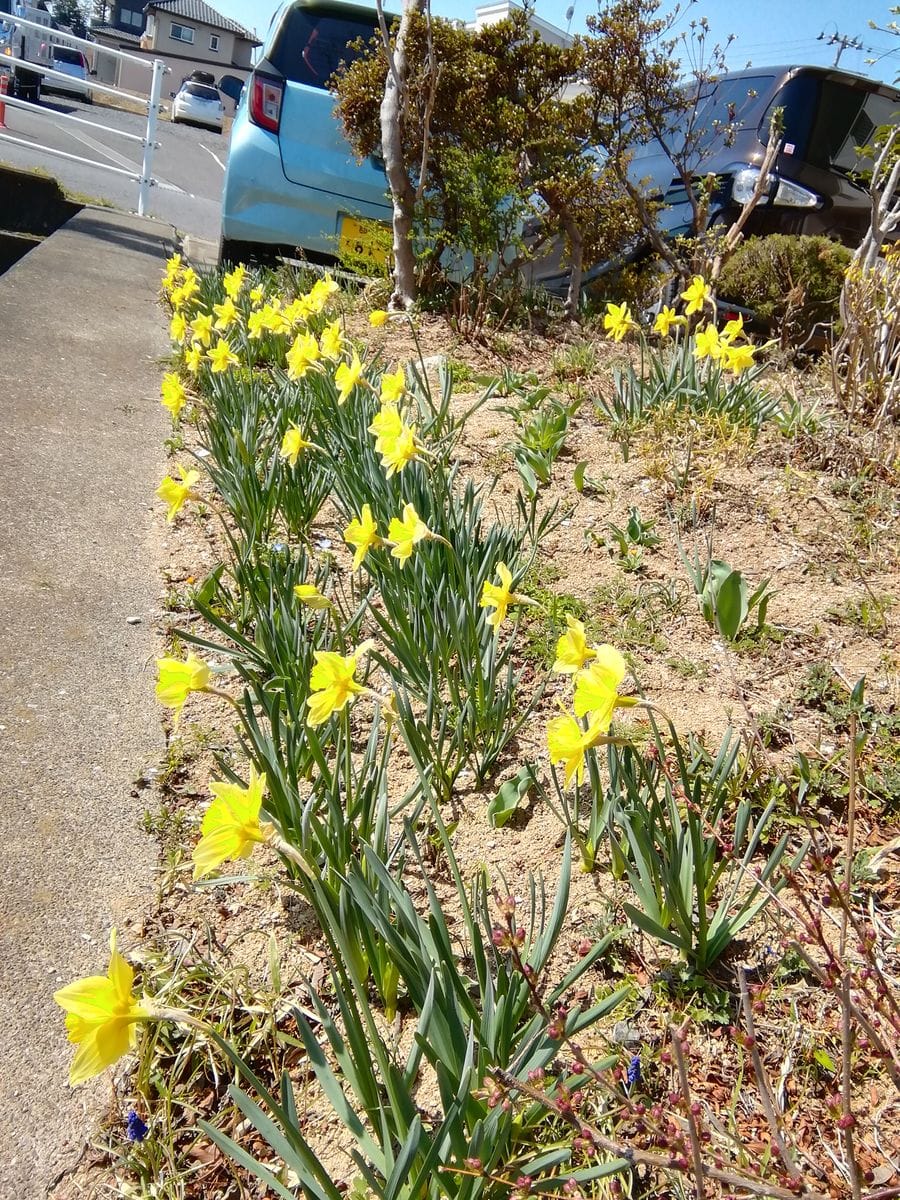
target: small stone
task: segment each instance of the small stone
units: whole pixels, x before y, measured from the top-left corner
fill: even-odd
[[[126,623],[133,626],[138,625],[142,622],[142,618],[139,616],[129,616]]]

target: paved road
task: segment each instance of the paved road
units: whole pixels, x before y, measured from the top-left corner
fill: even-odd
[[[143,150],[140,144],[99,128],[104,125],[131,134],[143,135],[145,118],[137,114],[54,95],[46,95],[41,102],[41,114],[8,104],[6,111],[7,131],[0,130],[0,161],[19,167],[41,167],[56,177],[67,189],[105,201],[124,211],[137,210],[137,184],[124,177],[52,155],[38,149],[14,144],[2,134],[32,143],[40,143],[98,162],[130,170],[139,170]],[[175,226],[181,232],[217,242],[219,235],[221,195],[229,138],[208,129],[160,121],[157,136],[160,147],[155,155],[153,173],[160,183],[151,190],[150,214]],[[66,120],[67,114],[90,123],[85,125]]]
[[[116,923],[126,954],[137,940],[130,926],[153,900],[154,845],[138,826],[149,793],[136,794],[132,782],[163,753],[163,739],[152,688],[161,522],[152,492],[164,472],[165,414],[159,405],[160,360],[167,350],[166,328],[157,297],[165,255],[172,247],[171,228],[102,209],[85,209],[0,277],[0,433],[4,466],[0,476],[0,843],[3,849],[0,896],[0,1199],[43,1200],[50,1182],[73,1161],[92,1128],[92,1117],[111,1100],[108,1077],[72,1091],[66,1083],[72,1051],[52,992],[74,978],[106,971],[108,928]]]

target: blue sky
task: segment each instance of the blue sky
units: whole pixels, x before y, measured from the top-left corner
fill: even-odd
[[[704,15],[709,19],[712,38],[724,43],[730,33],[737,35],[728,55],[729,68],[743,68],[749,60],[755,66],[801,63],[831,65],[839,48],[824,40],[837,34],[862,41],[865,50],[845,49],[840,56],[840,67],[890,81],[900,74],[900,39],[868,28],[870,18],[883,26],[890,20],[890,0],[774,0],[692,0],[681,17],[681,26]],[[279,5],[267,0],[211,0],[213,7],[264,37],[271,15]],[[433,12],[443,16],[471,19],[478,0],[432,0]],[[566,12],[572,0],[538,0],[536,11],[540,17],[560,27],[566,28]],[[596,0],[574,0],[575,10],[571,23],[572,33],[585,31],[585,18],[595,10]],[[867,65],[866,59],[879,58],[875,64]]]

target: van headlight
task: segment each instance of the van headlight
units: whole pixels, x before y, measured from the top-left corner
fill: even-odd
[[[817,208],[821,203],[821,198],[815,193],[791,181],[770,176],[770,193],[768,202],[774,205],[803,208]],[[732,198],[735,203],[742,205],[749,201],[756,186],[760,173],[758,168],[746,167],[735,173],[732,184]],[[771,194],[771,184],[778,184],[773,197]]]

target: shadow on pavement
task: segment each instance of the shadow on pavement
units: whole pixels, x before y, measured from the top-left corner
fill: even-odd
[[[171,242],[174,249],[174,239],[169,226],[159,222],[159,229],[147,233],[134,229],[127,229],[113,221],[107,219],[95,211],[82,210],[67,225],[88,237],[95,238],[105,244],[111,244],[158,258],[165,253],[163,242]]]

